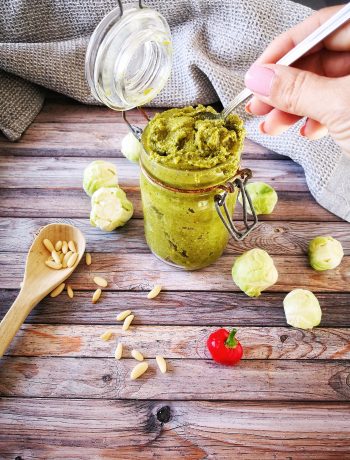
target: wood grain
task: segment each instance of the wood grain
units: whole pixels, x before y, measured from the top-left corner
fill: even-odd
[[[286,326],[284,311],[282,307],[285,293],[264,293],[259,299],[251,299],[242,293],[222,292],[210,292],[209,296],[201,292],[164,292],[154,300],[150,302],[142,291],[124,292],[105,292],[103,299],[96,307],[91,306],[91,292],[85,291],[75,291],[75,297],[69,301],[65,295],[61,295],[53,299],[47,297],[35,308],[27,319],[27,323],[67,324],[84,325],[97,324],[106,325],[114,323],[117,313],[122,310],[131,309],[135,314],[134,325],[179,325],[220,326],[227,324],[238,326]],[[345,293],[317,293],[322,309],[322,316],[321,327],[350,327],[350,304],[349,295]],[[0,318],[4,315],[17,294],[17,290],[0,290]]]
[[[134,381],[130,381],[130,373],[135,365],[135,359],[125,359],[117,361],[113,358],[78,358],[4,357],[0,363],[0,395],[16,397],[38,397],[107,399],[112,398],[124,399],[219,400],[231,400],[346,401],[350,401],[350,364],[345,361],[279,360],[244,360],[235,368],[219,366],[211,360],[183,359],[172,359],[167,361],[168,373],[161,374],[154,359],[148,360],[150,367],[142,377]]]
[[[0,402],[0,408],[3,419],[0,425],[0,452],[5,459],[19,457],[26,459],[73,459],[122,458],[126,460],[141,459],[198,460],[208,458],[232,459],[235,454],[244,459],[258,458],[263,460],[295,458],[305,460],[346,459],[350,448],[350,424],[348,415],[350,406],[345,403],[252,403],[165,401],[70,400],[69,404],[63,400],[42,398],[32,400],[3,398]],[[162,425],[156,414],[165,407],[169,408],[170,420]],[[324,422],[331,419],[332,423]]]
[[[159,354],[166,358],[191,359],[207,359],[211,358],[206,346],[208,336],[218,328],[216,327],[182,326],[133,326],[127,331],[122,331],[120,322],[115,321],[108,325],[83,326],[33,325],[24,325],[6,354],[10,356],[29,356],[48,357],[53,356],[87,357],[91,356],[105,358],[113,356],[117,343],[121,342],[123,346],[123,358],[131,358],[130,350],[137,349],[147,358],[154,358]],[[334,329],[315,328],[312,332],[294,329],[289,327],[269,328],[240,327],[236,336],[244,346],[244,360],[260,359],[328,359],[345,360],[350,358],[350,328]],[[99,336],[107,330],[113,331],[113,338],[108,342],[102,341]],[[227,324],[229,330],[233,325]]]
[[[90,200],[83,190],[68,189],[60,190],[54,188],[42,189],[0,189],[0,217],[36,217],[40,216],[46,218],[88,218],[90,211]],[[274,211],[271,215],[259,216],[259,221],[285,221],[328,222],[341,221],[341,219],[318,205],[309,193],[299,192],[279,192],[279,201]],[[133,202],[134,208],[134,217],[138,218],[142,218],[142,209],[140,193],[138,188],[130,187],[124,187],[129,199]],[[237,210],[234,216],[236,220],[241,220],[240,207],[237,206]]]
[[[3,156],[0,159],[0,182],[1,188],[51,188],[63,189],[67,188],[82,189],[83,170],[92,160],[92,158],[80,157],[49,157],[51,158]],[[282,162],[278,160],[246,160],[242,161],[242,167],[253,169],[253,181],[266,181],[278,191],[308,192],[308,189],[302,168],[290,160]],[[138,187],[139,183],[139,166],[123,158],[102,158],[96,154],[97,159],[112,161],[117,167],[119,182],[121,186]],[[26,182],[19,182],[18,177],[27,177]]]
[[[129,290],[149,290],[156,284],[161,284],[165,290],[172,291],[190,290],[195,291],[223,291],[236,292],[240,289],[232,282],[231,271],[234,258],[230,255],[224,255],[214,264],[199,271],[187,272],[165,264],[149,253],[129,254],[107,253],[94,253],[94,263],[90,267],[80,264],[70,278],[70,283],[73,288],[80,290],[93,290],[96,288],[92,278],[97,274],[107,279],[109,284],[105,291],[112,290],[124,291]],[[318,272],[314,271],[309,265],[306,257],[294,257],[274,256],[274,261],[279,273],[279,277],[277,283],[267,290],[275,292],[288,292],[296,287],[305,288],[317,292],[329,292],[337,290],[349,293],[350,287],[349,279],[350,271],[350,256],[345,256],[340,266],[333,270]],[[0,288],[7,289],[17,289],[22,279],[25,255],[12,253],[10,259],[5,252],[0,254],[0,270],[2,274],[0,278]]]
[[[320,235],[331,235],[340,241],[346,255],[350,255],[350,239],[349,224],[345,222],[299,222],[271,221],[261,223],[258,230],[249,234],[242,242],[231,240],[224,253],[231,254],[240,254],[244,251],[257,247],[263,248],[273,255],[281,254],[294,256],[301,255],[306,255],[309,241],[313,238]],[[87,240],[88,250],[92,252],[117,252],[149,252],[144,236],[143,221],[135,218],[127,225],[113,232],[102,232],[98,229],[92,227],[88,219],[76,219],[60,219],[58,220],[78,227],[84,234]],[[0,218],[0,251],[11,252],[26,252],[38,230],[43,226],[49,223],[58,222],[55,218],[5,218]],[[103,237],[103,244],[100,243]]]

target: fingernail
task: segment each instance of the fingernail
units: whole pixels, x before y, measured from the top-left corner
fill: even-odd
[[[302,137],[305,137],[305,132],[306,126],[305,124],[300,128],[299,133]]]
[[[246,87],[255,93],[259,94],[263,96],[269,96],[272,83],[275,73],[272,69],[257,64],[253,64],[247,72],[245,76],[245,83]]]
[[[263,120],[258,126],[259,132],[262,134],[267,134],[265,130],[265,123]]]
[[[249,114],[252,115],[251,108],[250,110],[251,102],[248,102],[245,107],[245,111]]]

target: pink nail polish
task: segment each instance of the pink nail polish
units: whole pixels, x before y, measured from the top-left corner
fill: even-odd
[[[249,114],[252,115],[251,109],[250,108],[251,102],[248,102],[245,107],[245,111]]]
[[[263,96],[269,96],[271,87],[275,73],[272,69],[257,64],[253,64],[247,72],[245,76],[245,83],[246,87],[255,93],[259,94]]]
[[[300,128],[299,133],[302,137],[305,137],[305,132],[306,126],[305,124]]]
[[[259,132],[262,134],[266,134],[266,132],[264,128],[265,121],[262,121],[258,126]]]

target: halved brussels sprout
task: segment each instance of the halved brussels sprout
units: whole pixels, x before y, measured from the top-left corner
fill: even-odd
[[[320,236],[313,239],[309,244],[308,252],[309,260],[311,267],[318,271],[322,271],[336,268],[341,262],[344,254],[343,249],[341,243],[337,240],[330,236]]]
[[[90,215],[90,221],[93,226],[98,227],[102,230],[107,231],[112,231],[116,228],[124,225],[133,215],[133,204],[128,200],[124,191],[118,187],[102,187],[94,193],[91,199],[91,205],[92,207]]]
[[[130,161],[136,163],[138,163],[142,149],[142,147],[141,142],[137,140],[137,139],[132,132],[130,132],[122,139],[121,146],[121,151],[124,156]]]
[[[304,329],[311,329],[314,327],[319,325],[321,321],[322,313],[318,300],[314,294],[311,291],[302,289],[295,289],[286,296],[283,302],[287,323],[294,327]]]
[[[278,200],[278,196],[275,190],[269,185],[265,183],[261,182],[254,182],[246,184],[246,189],[249,194],[251,198],[254,209],[257,215],[264,214],[268,214],[272,213],[276,204]],[[252,213],[249,204],[248,205],[247,210],[250,214]],[[242,205],[242,199],[241,194],[238,199]]]
[[[278,277],[278,273],[273,261],[273,260],[267,252],[259,248],[255,248],[244,253],[235,260],[232,270],[232,276],[233,280],[238,287],[250,297],[258,297],[262,291],[268,288],[277,282]]]
[[[83,187],[86,193],[91,197],[95,191],[102,187],[114,187],[118,185],[118,181],[117,170],[115,165],[109,162],[102,160],[97,160],[90,163],[84,170]]]

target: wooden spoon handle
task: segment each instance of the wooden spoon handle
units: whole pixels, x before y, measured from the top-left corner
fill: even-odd
[[[15,335],[23,323],[34,306],[34,301],[28,300],[28,296],[21,291],[9,310],[3,319],[0,324],[0,358],[3,356]]]

